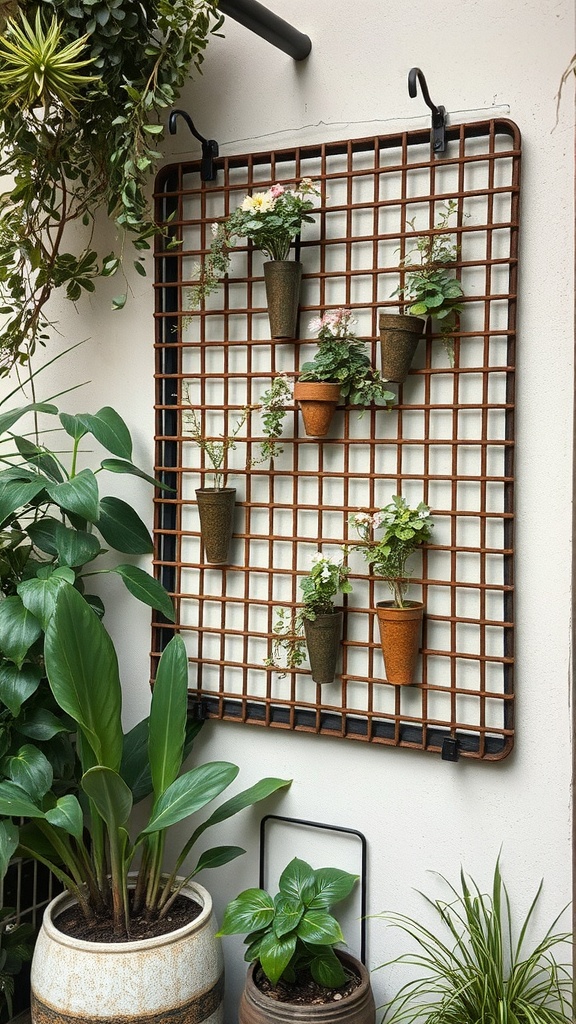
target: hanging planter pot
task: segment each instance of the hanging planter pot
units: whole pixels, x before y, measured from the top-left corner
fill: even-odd
[[[300,288],[302,273],[302,263],[292,260],[276,260],[264,262],[264,274],[271,339],[292,339],[296,337]]]
[[[338,956],[346,970],[357,978],[358,984],[354,990],[338,999],[327,1003],[291,1003],[275,999],[259,988],[256,982],[260,968],[258,963],[252,964],[249,969],[239,1008],[238,1024],[375,1024],[375,1003],[368,971],[362,963],[350,954],[339,951]]]
[[[403,384],[407,376],[419,341],[424,331],[425,322],[423,318],[405,314],[394,314],[380,313],[379,322],[381,344],[382,376],[387,380]]]
[[[210,894],[200,885],[189,883],[182,894],[200,906],[199,914],[189,923],[163,935],[135,941],[119,942],[88,941],[65,933],[58,928],[58,916],[76,903],[70,893],[60,894],[47,906],[35,948],[31,972],[32,1024],[93,1024],[97,1021],[106,1024],[118,1021],[133,1024],[149,1021],[159,1024],[184,1024],[189,1021],[208,1021],[212,1024],[223,1024],[223,960]]]
[[[319,437],[325,436],[328,432],[335,410],[340,399],[340,385],[336,383],[296,381],[294,385],[294,398],[299,404],[304,421],[305,431],[308,436]]]
[[[376,608],[379,624],[381,643],[385,666],[386,680],[394,685],[412,685],[414,678],[419,652],[424,605],[420,602],[408,602],[405,607],[399,608],[391,601],[378,603]]]
[[[337,610],[332,613],[317,615],[314,620],[304,619],[303,623],[313,681],[320,684],[333,682],[336,674],[336,667],[340,650],[342,632],[343,614],[341,610]]]
[[[200,522],[201,537],[204,545],[206,561],[213,564],[227,564],[229,560],[230,541],[232,537],[234,522],[236,488],[198,488],[196,492]]]

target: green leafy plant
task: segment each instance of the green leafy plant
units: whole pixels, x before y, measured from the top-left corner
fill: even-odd
[[[222,793],[234,781],[239,769],[229,762],[213,762],[181,773],[186,750],[188,661],[183,639],[176,634],[161,655],[148,719],[123,736],[121,720],[121,687],[114,645],[99,618],[67,580],[60,580],[53,611],[44,618],[46,672],[57,706],[75,723],[78,733],[82,799],[73,792],[60,796],[52,790],[52,768],[41,752],[13,759],[9,767],[10,778],[0,782],[0,846],[1,874],[15,851],[43,862],[75,897],[88,921],[110,920],[119,939],[129,937],[132,916],[143,913],[150,921],[165,916],[185,881],[175,877],[204,831],[290,783],[283,779],[264,779],[218,806],[209,817],[196,826],[168,871],[165,866],[166,835],[168,828],[191,817]],[[192,870],[186,872],[186,881],[201,870],[227,863],[245,851],[233,845],[205,850]],[[153,796],[150,814],[144,826],[131,836],[130,825],[133,803],[149,793]],[[140,853],[140,865],[131,900],[127,874],[136,854]]]
[[[447,899],[432,898],[420,893],[438,916],[437,926],[426,927],[418,921],[401,914],[391,913],[380,915],[391,926],[401,929],[415,944],[415,952],[406,953],[382,966],[400,963],[416,967],[422,974],[406,983],[387,1005],[385,1017],[387,1024],[522,1024],[569,1024],[572,1020],[572,981],[569,963],[557,963],[555,948],[563,948],[569,961],[571,935],[554,931],[561,914],[556,918],[540,940],[528,951],[526,947],[542,888],[540,884],[526,916],[519,927],[515,926],[509,894],[502,878],[498,859],[494,872],[491,893],[486,893],[461,870],[459,890],[440,875],[448,890]]]
[[[205,452],[213,468],[214,478],[214,489],[219,490],[224,486],[227,475],[227,455],[229,451],[236,449],[236,439],[254,406],[244,406],[236,420],[230,433],[217,438],[205,436],[201,423],[193,406],[182,411],[182,425],[183,433],[191,436],[199,447],[201,451]],[[188,383],[184,381],[182,385],[183,401],[186,402],[190,401]]]
[[[230,252],[238,238],[246,238],[270,260],[284,260],[288,258],[291,243],[300,232],[303,223],[312,223],[315,202],[320,194],[318,186],[306,177],[294,189],[277,183],[266,191],[246,196],[240,206],[227,218],[214,224],[212,230],[213,237],[210,250],[203,263],[195,268],[199,283],[191,292],[191,303],[193,308],[197,307],[204,298],[218,289],[220,280],[227,273],[230,263]]]
[[[406,606],[405,598],[410,574],[406,564],[408,559],[420,545],[429,541],[433,527],[429,507],[422,501],[414,508],[410,507],[403,497],[396,495],[388,505],[374,513],[359,512],[351,514],[349,518],[350,525],[356,529],[362,543],[356,545],[360,550],[374,573],[386,579],[393,595],[395,606],[401,608]],[[377,540],[374,534],[378,529],[384,529],[381,538]]]
[[[157,233],[146,189],[160,157],[157,147],[164,128],[156,119],[174,101],[193,67],[201,66],[209,34],[221,26],[214,0],[164,0],[144,4],[124,0],[30,0],[3,6],[11,16],[0,26],[0,129],[2,136],[0,174],[11,178],[15,184],[0,197],[0,310],[3,319],[0,349],[0,374],[7,373],[15,362],[24,362],[39,344],[48,342],[53,325],[46,305],[55,291],[74,302],[94,289],[97,278],[113,276],[123,263],[128,236],[134,244],[133,262],[137,273],[146,274],[142,253],[150,247],[149,238]],[[94,217],[103,208],[121,230],[119,251],[98,253],[94,238]],[[114,298],[114,308],[121,308],[126,300],[126,292]],[[178,243],[165,238],[166,247]]]
[[[15,910],[5,907],[0,909],[0,1020],[6,1021],[13,1017],[13,999],[15,983],[15,978],[21,971],[23,964],[31,960],[33,949],[33,941],[34,927],[28,923],[18,923]]]
[[[283,449],[278,440],[282,435],[284,419],[288,405],[293,399],[292,388],[286,376],[279,373],[273,380],[271,387],[262,394],[256,407],[262,411],[262,428],[266,439],[260,446],[260,456],[252,461],[252,466],[282,455]]]
[[[249,962],[259,961],[265,975],[274,986],[281,980],[294,983],[300,975],[310,975],[318,984],[331,988],[341,987],[347,980],[346,973],[333,948],[344,941],[340,925],[330,912],[333,905],[347,898],[359,877],[335,868],[314,869],[306,862],[295,857],[283,871],[279,881],[279,893],[273,898],[265,890],[253,888],[246,890],[227,905],[219,935],[227,935],[247,932],[245,960]]]
[[[338,594],[351,593],[353,588],[348,578],[350,570],[341,557],[325,555],[318,551],[312,558],[312,569],[300,582],[303,600],[301,607],[294,613],[282,608],[277,609],[271,655],[266,659],[265,664],[271,667],[278,668],[281,661],[285,660],[286,668],[296,668],[303,664],[306,659],[306,642],[304,636],[304,619],[315,620],[318,615],[334,613],[334,597]]]
[[[356,322],[350,310],[342,308],[327,312],[321,317],[310,320],[309,329],[318,334],[319,344],[313,359],[304,363],[300,369],[299,380],[305,382],[325,382],[338,383],[342,397],[354,405],[365,407],[374,402],[386,404],[394,400],[395,395],[387,389],[386,382],[372,365],[366,351],[366,345],[349,327]]]

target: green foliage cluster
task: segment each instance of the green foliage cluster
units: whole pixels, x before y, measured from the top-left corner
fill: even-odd
[[[490,893],[486,893],[461,870],[459,890],[440,875],[448,890],[447,899],[433,899],[420,893],[437,916],[434,925],[427,927],[419,921],[397,913],[379,915],[393,927],[401,929],[415,944],[415,951],[406,953],[382,966],[401,963],[418,969],[419,975],[406,983],[386,1007],[385,1024],[502,1024],[570,1024],[572,1020],[572,978],[569,962],[558,963],[554,954],[557,948],[563,949],[566,962],[570,959],[571,935],[555,931],[560,914],[532,949],[526,950],[529,931],[535,923],[542,882],[523,921],[518,926],[514,922],[510,900],[497,860]]]
[[[33,949],[33,939],[34,927],[28,923],[17,923],[15,919],[15,912],[13,908],[3,907],[0,911],[0,1021],[4,1022],[12,1018],[13,1012],[14,979],[20,972],[24,963],[31,960]]]
[[[349,324],[354,323],[350,310],[341,309],[327,312],[323,317],[311,320],[309,327],[318,333],[318,347],[313,359],[304,363],[301,367],[299,377],[300,381],[339,383],[342,398],[354,405],[366,407],[372,403],[388,404],[395,399],[395,394],[387,389],[387,383],[372,365],[366,350],[366,343],[356,337]]]
[[[430,508],[422,501],[414,508],[410,507],[403,496],[396,495],[388,505],[374,513],[352,513],[349,518],[350,524],[356,529],[361,542],[357,545],[374,573],[386,579],[393,594],[395,605],[400,608],[405,606],[404,598],[407,590],[410,573],[406,564],[408,559],[414,552],[418,546],[429,541],[433,527],[430,515]],[[374,534],[379,529],[383,530],[382,536],[376,541]]]
[[[24,0],[6,9],[13,18],[5,23],[0,34],[0,130],[3,141],[0,174],[13,177],[14,187],[0,197],[0,312],[3,322],[0,356],[0,373],[7,373],[15,361],[25,361],[38,345],[48,341],[51,324],[46,307],[54,290],[61,290],[72,302],[95,289],[95,279],[114,275],[121,265],[127,233],[135,249],[134,267],[145,275],[142,255],[155,231],[147,195],[148,180],[160,157],[157,146],[164,127],[157,120],[162,111],[173,104],[192,67],[200,68],[209,35],[220,27],[215,0],[157,0],[151,3],[128,0]],[[121,229],[119,251],[98,255],[93,239],[94,217],[102,207]],[[73,224],[84,225],[85,232],[68,239]],[[125,293],[113,301],[118,309],[125,305]]]
[[[274,458],[282,454],[283,448],[278,442],[283,430],[283,422],[287,410],[287,406],[293,399],[292,387],[285,375],[279,374],[274,377],[270,387],[260,397],[257,408],[262,409],[262,427],[266,440],[260,445],[260,456],[252,461],[252,466]]]
[[[253,888],[246,890],[228,904],[219,934],[226,935],[247,932],[245,960],[249,962],[259,961],[264,973],[274,986],[281,980],[291,984],[301,977],[310,975],[318,984],[332,988],[341,987],[347,981],[344,969],[333,948],[344,941],[340,925],[330,912],[331,906],[348,897],[359,877],[335,868],[314,869],[306,862],[295,857],[283,871],[279,881],[279,892],[274,898],[264,890]]]
[[[183,883],[202,869],[225,864],[245,851],[228,845],[205,851],[183,881],[175,879],[189,853],[205,830],[290,783],[280,779],[264,779],[218,806],[211,816],[197,825],[168,871],[165,862],[166,829],[189,818],[219,796],[235,779],[239,768],[229,762],[214,762],[181,772],[199,723],[187,724],[188,659],[182,637],[175,635],[160,657],[149,717],[124,736],[121,721],[121,690],[116,653],[102,622],[75,588],[64,577],[58,585],[52,611],[46,623],[45,652],[46,671],[54,699],[61,711],[73,721],[78,733],[78,754],[82,770],[80,789],[60,794],[53,787],[52,766],[41,751],[29,752],[9,763],[9,773],[0,784],[0,857],[0,873],[4,874],[9,858],[16,852],[43,862],[75,897],[89,922],[101,919],[112,922],[118,939],[129,938],[131,917],[144,912],[151,921],[167,914]],[[151,811],[143,828],[134,830],[131,820],[134,803],[151,794]],[[132,901],[129,897],[128,872],[137,853],[141,858]]]

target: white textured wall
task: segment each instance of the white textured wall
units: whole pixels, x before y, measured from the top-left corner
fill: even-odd
[[[439,870],[455,881],[460,863],[486,884],[501,846],[503,870],[519,910],[525,910],[541,876],[545,877],[542,923],[570,899],[570,621],[573,298],[573,87],[566,86],[557,127],[555,93],[574,48],[574,20],[571,0],[542,5],[541,0],[469,0],[467,4],[366,0],[360,5],[337,0],[268,0],[272,8],[312,38],[313,51],[300,65],[230,20],[223,38],[210,42],[202,78],[191,84],[182,100],[203,133],[218,140],[223,154],[307,141],[325,141],[429,124],[424,101],[407,96],[407,71],[415,65],[424,69],[432,98],[458,120],[502,114],[517,122],[523,134],[522,229],[517,401],[517,746],[502,764],[446,763],[428,754],[218,723],[208,724],[197,747],[202,759],[230,759],[239,763],[244,786],[266,773],[294,778],[290,793],[269,806],[280,813],[354,827],[365,833],[369,844],[369,911],[386,908],[414,912],[420,906],[412,888],[435,888],[427,869]],[[64,314],[65,340],[91,339],[65,365],[71,382],[90,378],[92,383],[68,406],[85,410],[111,403],[125,416],[135,433],[137,458],[151,466],[153,447],[153,335],[151,282],[132,275],[133,298],[122,313],[109,313],[109,297],[121,288],[109,281],[79,316]],[[109,622],[119,645],[126,688],[126,721],[132,723],[145,714],[148,704],[149,619],[134,603],[109,603]],[[238,842],[249,850],[244,860],[205,878],[219,910],[243,887],[257,883],[257,812],[247,812],[236,834],[231,823],[222,829],[220,842]],[[399,936],[373,920],[369,924],[369,964],[373,967],[401,949]],[[225,942],[231,1021],[244,973],[239,942]],[[182,121],[177,136],[164,142],[167,162],[198,153]],[[144,484],[131,484],[143,514],[151,521],[149,494]],[[389,996],[389,975],[381,971],[373,977],[378,1002]],[[325,860],[340,862],[340,840],[335,840]]]

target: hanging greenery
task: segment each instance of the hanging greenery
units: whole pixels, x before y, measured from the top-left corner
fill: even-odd
[[[222,26],[216,0],[51,0],[15,3],[0,3],[0,129],[2,136],[0,175],[8,175],[13,185],[0,196],[0,374],[6,374],[16,362],[26,362],[38,344],[46,344],[52,326],[46,305],[56,289],[73,302],[94,289],[96,278],[114,275],[122,266],[128,234],[132,243],[134,267],[145,276],[143,254],[156,230],[146,188],[159,160],[158,142],[163,130],[160,114],[174,103],[191,70],[200,68],[209,36]],[[93,238],[94,216],[102,206],[120,229],[118,251],[98,254]],[[127,298],[125,292],[113,300],[114,308],[122,308]],[[72,225],[83,225],[84,232],[70,232]]]

